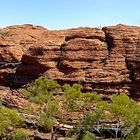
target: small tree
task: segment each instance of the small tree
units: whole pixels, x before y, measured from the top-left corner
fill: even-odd
[[[84,106],[82,106],[86,109],[91,108],[92,107],[93,109],[93,105],[94,105],[98,102],[102,100],[100,95],[95,92],[85,92],[87,93],[82,93],[81,97],[82,95],[82,99],[84,102]]]
[[[79,84],[75,84],[72,86],[71,86],[67,84],[66,83],[63,87],[64,91],[64,100],[66,105],[66,109],[69,111],[75,111],[80,109],[81,108],[81,104],[79,104],[79,103],[81,96],[81,90],[80,92],[81,86]]]
[[[106,115],[106,111],[107,111],[109,107],[109,103],[108,103],[105,101],[101,101],[97,103],[96,106],[95,110],[87,113],[82,119],[80,123],[80,128],[78,125],[78,133],[81,129],[85,131],[89,131],[89,132],[93,130],[94,129],[100,133],[100,124],[103,123],[101,122],[106,120],[110,117]]]
[[[127,135],[131,130],[132,132],[134,128],[137,127],[140,121],[140,109],[138,104],[137,106],[137,103],[131,99],[126,95],[122,93],[119,95],[113,95],[112,98],[112,103],[110,105],[110,111],[112,115],[112,119],[116,121],[117,123],[116,133],[116,137],[117,137],[118,129],[122,127],[126,127],[130,129],[123,131],[124,135]]]
[[[47,106],[44,111],[44,112],[41,113],[39,117],[38,122],[44,129],[45,131],[49,131],[52,130],[53,127],[56,121],[55,117],[56,117],[58,113],[59,115],[59,107],[57,103],[58,102],[53,101],[49,101],[47,104]]]
[[[48,79],[44,77],[41,77],[37,79],[33,85],[34,86],[32,86],[28,88],[22,93],[25,95],[28,97],[29,97],[30,100],[36,103],[41,103],[39,104],[47,103],[50,99],[51,101],[51,99],[54,94],[58,94],[61,90],[60,85],[57,83],[58,82],[52,79]]]

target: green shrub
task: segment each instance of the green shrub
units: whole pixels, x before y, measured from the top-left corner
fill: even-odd
[[[101,101],[101,96],[95,92],[91,93],[93,92],[85,92],[87,93],[83,93],[83,97],[85,102],[90,103]]]
[[[135,128],[126,138],[126,140],[140,140],[140,128]]]
[[[35,82],[35,86],[38,88],[44,90],[42,89],[47,90],[50,92],[54,93],[58,91],[59,91],[60,85],[57,83],[58,82],[52,79],[50,79],[43,77],[38,78]]]
[[[90,108],[92,104],[97,102],[100,101],[101,101],[101,96],[99,95],[95,92],[94,93],[90,92],[82,93],[81,90],[81,85],[79,84],[74,84],[71,86],[67,84],[66,83],[63,87],[64,93],[64,97],[66,105],[67,106],[65,106],[68,111],[77,111],[86,108]]]
[[[105,122],[110,121],[111,121],[111,113],[109,112],[110,110],[110,104],[106,101],[102,101],[104,100],[100,101],[96,104],[96,108],[95,108],[94,112],[98,117],[98,122],[101,121],[102,122],[103,121],[107,121]]]
[[[84,106],[84,102],[83,101],[71,100],[72,101],[68,101],[65,106],[66,110],[69,111],[84,111],[82,110],[83,108],[82,107]]]
[[[38,93],[38,95],[34,96],[33,97],[30,97],[30,100],[36,103],[40,104],[47,103],[51,99],[52,96],[49,93],[46,92],[46,93],[44,92],[44,93]],[[44,94],[45,93],[45,94]]]
[[[50,100],[51,100],[52,96],[55,94],[59,94],[59,93],[61,90],[60,85],[57,83],[58,82],[52,79],[48,79],[44,77],[41,77],[39,78],[35,81],[34,85],[30,87],[23,91],[23,94],[26,96],[32,101],[36,103],[37,103],[41,104],[46,103]]]
[[[86,131],[79,134],[79,136],[75,139],[78,140],[96,140],[96,138],[94,134],[88,131]]]
[[[76,83],[72,85],[72,88],[76,89],[77,91],[81,91],[81,85]]]
[[[42,113],[39,118],[38,122],[41,127],[46,131],[51,131],[51,130],[55,124],[55,119],[53,117],[49,117],[46,113]]]
[[[29,134],[27,134],[22,130],[18,130],[15,132],[13,132],[5,138],[2,140],[31,140],[31,138],[27,135]]]
[[[76,129],[76,134],[78,134],[82,128],[83,132],[84,132],[82,138],[87,140],[91,138],[91,130],[97,130],[99,133],[101,129],[107,129],[112,126],[111,125],[109,126],[107,122],[112,123],[113,121],[113,126],[117,128],[114,129],[116,133],[115,132],[116,139],[118,136],[118,132],[120,128],[126,128],[122,130],[122,134],[125,138],[130,132],[134,133],[133,130],[137,127],[140,122],[140,108],[138,104],[137,106],[137,103],[131,99],[126,95],[122,93],[118,95],[113,95],[112,98],[111,102],[104,101],[100,98],[102,97],[96,93],[89,92],[83,93],[81,91],[81,85],[77,84],[74,84],[71,86],[68,84],[63,85],[62,87],[55,81],[51,79],[40,77],[40,78],[36,80],[34,84],[25,91],[26,96],[32,101],[36,103],[39,103],[44,105],[41,113],[38,120],[38,124],[43,127],[46,131],[50,131],[53,127],[55,124],[56,120],[56,116],[62,118],[60,117],[65,118],[66,121],[67,119],[67,115],[66,117],[62,117],[63,116],[63,112],[60,112],[59,106],[58,102],[60,102],[60,106],[62,110],[64,113],[69,113],[69,111],[76,111],[81,113],[84,112],[83,116],[84,116],[80,121],[80,123],[75,126],[77,130]],[[65,93],[60,96],[53,96],[60,93],[61,90]],[[7,125],[8,121],[6,121],[4,125]],[[32,111],[32,108],[29,108],[30,111]],[[137,136],[138,135],[139,137],[139,133],[135,135]],[[129,135],[130,138],[133,135]]]
[[[108,124],[103,124],[103,122],[116,122],[115,124],[116,126],[115,131],[115,135],[117,139],[118,135],[119,128],[123,128],[121,127],[127,128],[122,131],[124,137],[125,136],[127,135],[137,127],[140,122],[140,108],[138,104],[126,95],[122,93],[119,95],[113,95],[112,97],[112,101],[113,102],[109,103],[105,101],[100,101],[96,103],[95,109],[91,112],[87,113],[83,118],[80,125],[80,128],[77,129],[80,130],[81,128],[87,131],[89,131],[93,129],[94,128],[99,131],[100,131],[99,124],[103,126],[103,127],[107,129],[108,128]]]
[[[66,106],[65,104],[65,106],[68,111],[74,111],[78,110],[82,107],[81,104],[77,103],[79,102],[81,98],[81,94],[82,94],[80,90],[81,88],[82,87],[78,84],[73,84],[75,85],[71,86],[67,84],[66,83],[63,87],[64,91],[64,98]]]
[[[54,117],[58,115],[59,111],[59,106],[57,102],[53,100],[51,102],[50,100],[47,104],[48,106],[46,111],[45,109],[45,113],[49,116],[52,117],[53,116]]]
[[[90,130],[93,126],[93,124],[94,126],[99,118],[99,116],[97,114],[90,112],[87,114],[86,115],[83,119],[82,122],[82,128],[86,130]]]
[[[72,87],[66,84],[63,86],[64,90],[64,94],[66,101],[78,99],[80,98],[81,92],[79,88],[80,85],[78,84],[74,84]]]
[[[112,116],[112,120],[116,121],[117,122],[116,135],[117,138],[118,128],[120,128],[123,123],[123,126],[129,128],[125,131],[123,131],[123,135],[126,135],[130,132],[127,130],[133,130],[140,122],[140,108],[138,104],[123,93],[119,94],[121,95],[113,95],[112,98],[112,103],[110,105],[110,111]]]
[[[132,127],[136,127],[140,122],[140,108],[138,104],[134,101],[131,99],[126,95],[122,93],[119,95],[113,95],[112,98],[112,103],[110,105],[110,111],[113,117],[113,119],[117,121],[118,123],[123,122],[124,125],[130,127],[130,126]]]
[[[100,95],[95,92],[91,93],[93,92],[85,92],[87,93],[82,93],[82,99],[84,102],[83,108],[87,109],[92,107],[93,109],[93,105],[94,105],[98,102],[102,100]]]
[[[8,108],[2,107],[0,109],[0,134],[4,133],[5,130],[10,126],[18,126],[23,124],[23,120],[21,116],[22,115],[18,115],[20,114],[15,110],[12,110]]]
[[[38,121],[39,125],[43,127],[45,129],[43,130],[50,131],[51,130],[55,123],[55,120],[56,122],[55,116],[60,116],[58,115],[59,113],[59,107],[56,101],[49,101],[47,104],[47,108],[45,109],[43,113],[41,113],[41,115],[39,117]]]

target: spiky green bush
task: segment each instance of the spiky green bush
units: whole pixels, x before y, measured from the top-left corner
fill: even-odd
[[[45,110],[43,110],[45,111],[41,113],[38,120],[39,125],[42,126],[43,129],[47,131],[50,131],[55,124],[56,121],[55,116],[58,116],[59,112],[59,107],[57,103],[58,102],[53,101],[49,101],[47,104],[47,106]]]
[[[0,107],[0,135],[4,133],[9,126],[15,126],[13,127],[19,126],[23,124],[23,120],[22,116],[17,112],[19,111],[14,110],[4,107]]]
[[[82,105],[81,107],[82,103],[79,104],[80,99],[81,97],[81,93],[82,95],[80,88],[82,87],[78,84],[73,84],[75,85],[71,86],[67,84],[66,83],[63,87],[64,91],[64,98],[66,106],[64,107],[69,111],[75,111],[81,109]]]
[[[51,100],[52,96],[55,94],[59,94],[59,93],[61,90],[60,85],[57,83],[58,82],[52,79],[48,79],[44,77],[39,77],[41,78],[38,78],[32,86],[23,91],[23,94],[26,96],[32,101],[36,103],[37,103],[41,104],[46,103],[50,100]]]

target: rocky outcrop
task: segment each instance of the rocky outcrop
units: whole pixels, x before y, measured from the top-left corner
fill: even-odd
[[[106,27],[102,29],[94,28],[78,28],[66,30],[55,31],[51,31],[46,29],[42,27],[29,25],[23,25],[19,26],[13,26],[5,28],[0,30],[0,85],[7,85],[12,87],[16,87],[25,85],[31,82],[38,77],[42,75],[55,78],[61,83],[67,82],[68,83],[80,82],[83,86],[83,90],[93,90],[105,95],[122,92],[129,93],[136,95],[140,95],[140,31],[140,27],[135,27],[131,26],[121,25]]]
[[[121,56],[124,60],[124,65],[121,65],[124,67],[124,72],[122,69],[121,72],[123,76],[125,71],[129,71],[127,73],[126,80],[122,80],[123,85],[127,85],[128,88],[130,93],[137,94],[137,96],[140,92],[140,82],[139,78],[140,72],[139,74],[140,66],[140,29],[139,27],[127,26],[120,25],[116,26],[108,27],[103,28],[104,33],[105,31],[106,37],[106,42],[108,42],[110,55],[110,59],[116,61],[114,58],[117,56],[119,61]],[[129,85],[128,83],[129,80]],[[119,56],[120,54],[120,58]],[[120,65],[119,67],[121,67]],[[119,78],[119,75],[118,76]]]

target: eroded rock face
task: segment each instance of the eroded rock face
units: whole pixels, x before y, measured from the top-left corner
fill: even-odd
[[[42,27],[29,25],[22,25],[20,26],[13,26],[0,30],[0,61],[3,62],[7,61],[6,64],[1,63],[0,70],[0,84],[13,86],[18,85],[25,85],[29,83],[38,77],[44,75],[48,77],[52,77],[56,79],[62,83],[66,82],[70,83],[79,82],[83,84],[83,89],[91,90],[96,91],[105,95],[122,92],[137,94],[140,94],[140,27],[137,27],[121,25],[106,27],[102,29],[92,28],[78,28],[66,30],[54,31],[50,31]],[[8,61],[12,64],[6,65]],[[14,65],[16,62],[19,65]]]
[[[129,87],[131,93],[138,94],[140,94],[140,79],[139,81],[140,69],[140,27],[128,26],[119,25],[117,26],[107,27],[103,28],[104,33],[105,31],[106,37],[106,42],[108,42],[109,47],[110,57],[112,60],[116,57],[120,55],[124,58],[124,62],[125,69],[123,69],[128,71],[126,79],[127,80],[131,81],[130,82],[127,86]],[[123,80],[122,79],[123,84],[126,84],[128,82]],[[125,72],[121,71],[120,72],[124,75],[124,73]],[[121,57],[118,57],[118,61],[119,59]],[[112,55],[112,59],[111,57]]]

